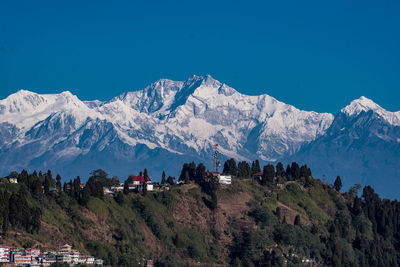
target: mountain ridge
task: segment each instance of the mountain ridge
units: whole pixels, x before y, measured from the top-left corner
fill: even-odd
[[[165,162],[150,171],[157,176],[165,169],[169,171],[180,167],[182,163],[189,160],[202,161],[211,166],[213,145],[217,142],[220,146],[221,159],[232,158],[249,161],[259,158],[262,162],[289,161],[302,159],[302,151],[315,144],[320,138],[339,133],[335,129],[340,126],[336,121],[343,116],[343,120],[347,117],[345,127],[349,127],[357,121],[350,119],[369,112],[379,117],[389,128],[394,127],[393,134],[380,130],[373,135],[385,142],[400,142],[395,138],[400,119],[400,112],[391,112],[384,109],[366,97],[355,99],[335,116],[329,113],[320,113],[300,110],[293,106],[284,103],[266,94],[255,96],[245,95],[211,77],[212,76],[194,76],[185,81],[174,81],[167,79],[161,79],[138,91],[125,92],[107,101],[92,100],[84,102],[68,91],[57,94],[39,94],[25,90],[21,90],[0,101],[0,154],[11,158],[0,164],[0,173],[6,174],[15,169],[43,169],[52,168],[61,170],[64,175],[73,176],[85,174],[98,166],[97,162],[109,158],[109,163],[105,165],[112,174],[123,175],[140,170],[144,163],[150,163],[149,155],[153,156],[155,161]],[[73,168],[87,164],[86,168]],[[357,138],[354,131],[351,138]]]

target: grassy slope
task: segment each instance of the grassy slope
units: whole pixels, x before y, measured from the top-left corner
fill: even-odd
[[[218,192],[218,209],[210,210],[205,203],[208,197],[194,184],[175,187],[170,191],[162,193],[148,193],[145,197],[133,194],[125,196],[123,204],[118,204],[112,196],[105,196],[104,199],[91,198],[86,208],[81,206],[65,195],[56,199],[50,198],[41,203],[31,198],[33,205],[43,205],[42,226],[38,234],[32,235],[16,230],[11,231],[3,243],[30,246],[37,245],[45,249],[55,249],[67,242],[83,251],[104,258],[110,265],[134,264],[144,255],[149,258],[159,259],[166,263],[175,262],[193,264],[200,262],[206,265],[225,264],[229,262],[229,255],[233,240],[242,233],[250,231],[267,236],[270,230],[267,225],[278,220],[274,212],[279,206],[288,224],[293,224],[295,215],[300,215],[303,227],[313,224],[321,225],[332,218],[336,210],[336,203],[343,201],[338,195],[317,181],[312,188],[306,189],[295,183],[287,184],[284,189],[270,188],[260,185],[251,179],[238,180],[234,178],[232,186],[222,186]],[[265,209],[271,218],[263,224],[257,223],[250,212],[256,208]],[[265,242],[269,247],[275,245],[272,239]]]

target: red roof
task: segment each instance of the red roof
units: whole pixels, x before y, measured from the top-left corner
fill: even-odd
[[[260,172],[253,174],[253,176],[262,176],[263,174],[263,172]]]
[[[142,176],[136,176],[133,180],[133,181],[137,181],[142,182],[144,181],[144,177]],[[150,182],[151,184],[151,181],[150,177],[147,177],[147,182]]]

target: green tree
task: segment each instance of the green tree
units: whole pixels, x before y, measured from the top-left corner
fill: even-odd
[[[118,192],[115,197],[115,201],[119,204],[122,205],[124,201],[124,197],[122,192]]]
[[[175,183],[175,177],[171,176],[168,176],[167,181],[168,184],[170,185],[174,185]]]
[[[342,187],[342,182],[340,176],[337,176],[334,182],[334,189],[339,192]]]
[[[49,180],[46,175],[44,183],[44,191],[45,195],[49,195],[49,189],[50,185]]]
[[[281,218],[281,212],[282,214],[281,209],[280,207],[277,207],[275,212],[277,217],[280,222]]]
[[[189,163],[184,163],[179,177],[179,181],[185,181],[186,184],[189,180],[194,180],[195,178],[196,166],[197,165],[193,162]]]
[[[232,158],[226,161],[225,161],[223,170],[223,174],[228,174],[233,176],[237,176],[237,168],[236,161]]]
[[[162,176],[161,183],[163,186],[166,182],[166,174],[164,170],[163,169]]]
[[[203,163],[198,164],[198,165],[196,169],[195,176],[195,182],[200,185],[201,185],[205,182],[206,178],[206,169]]]
[[[187,184],[191,181],[190,180],[189,171],[185,171],[184,179],[184,183]]]
[[[294,221],[294,225],[300,225],[300,216],[298,215],[296,215]]]
[[[299,165],[295,162],[292,162],[291,168],[290,168],[292,176],[295,180],[298,180],[300,177],[300,169]]]
[[[275,173],[274,166],[271,164],[267,164],[269,165],[264,166],[262,178],[261,183],[268,186],[272,185],[274,181]]]
[[[256,160],[252,162],[251,171],[251,175],[253,175],[253,174],[261,172],[260,164],[258,160]]]
[[[56,180],[56,188],[58,192],[61,192],[62,188],[60,187],[62,187],[61,182],[61,176],[58,174],[57,173]]]
[[[89,189],[86,185],[85,188],[82,190],[80,199],[80,203],[82,206],[86,206],[89,201],[90,197],[90,194]]]
[[[142,194],[144,197],[147,193],[147,185],[148,175],[147,168],[145,168],[143,176],[142,189]]]
[[[276,166],[276,175],[279,177],[284,177],[285,175],[285,171],[282,163],[280,162],[278,162]]]
[[[124,183],[123,191],[123,195],[124,193],[125,195],[129,194],[129,186],[128,181],[127,179]]]
[[[251,169],[249,165],[246,161],[240,161],[238,165],[238,172],[237,176],[241,178],[244,178],[251,177]]]

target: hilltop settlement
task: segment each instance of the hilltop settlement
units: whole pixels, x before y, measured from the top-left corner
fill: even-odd
[[[191,162],[183,164],[179,177],[167,176],[164,171],[159,182],[155,182],[150,176],[146,168],[136,175],[130,174],[122,184],[117,177],[111,177],[102,169],[94,170],[85,184],[79,177],[63,183],[60,174],[54,180],[52,171],[29,173],[25,170],[0,178],[0,191],[1,259],[5,265],[16,266],[28,265],[32,266],[65,264],[70,265],[144,266],[354,266],[399,266],[400,250],[397,245],[400,241],[400,204],[395,200],[381,199],[370,186],[364,187],[360,196],[360,185],[355,185],[345,192],[341,192],[342,182],[338,175],[331,185],[325,180],[315,179],[307,165],[299,166],[295,161],[284,168],[283,164],[260,166],[258,159],[250,163],[229,159],[224,163],[222,172],[218,171],[219,163],[216,159],[214,170],[208,171],[204,164]]]

